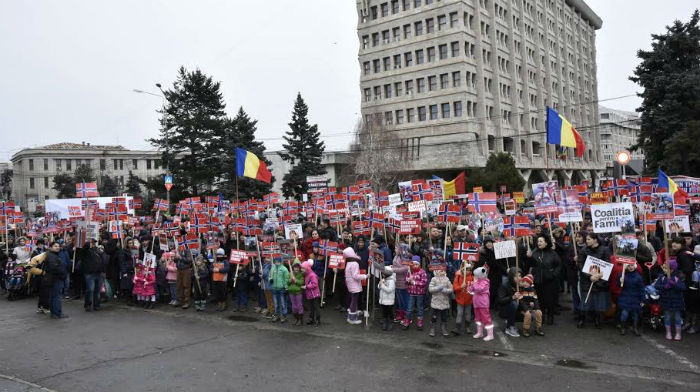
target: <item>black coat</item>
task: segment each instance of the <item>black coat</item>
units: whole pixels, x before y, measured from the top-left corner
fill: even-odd
[[[91,248],[87,245],[81,249],[81,269],[84,274],[94,274],[101,273],[105,272],[105,266],[102,258],[95,248]]]
[[[582,296],[590,289],[593,293],[598,292],[609,291],[609,282],[601,279],[595,282],[592,282],[589,274],[579,270],[579,277]],[[586,258],[590,256],[609,262],[610,262],[611,251],[606,247],[601,245],[593,249],[592,247],[585,246],[579,254],[578,262],[581,269],[585,263]],[[591,283],[594,284],[591,290]]]
[[[49,281],[53,283],[54,282],[61,281],[65,279],[67,274],[65,268],[65,266],[58,256],[58,254],[51,251],[49,251],[43,264],[44,265],[43,269],[46,275],[44,279],[48,278]]]
[[[557,282],[557,278],[560,276],[562,264],[558,254],[550,248],[542,249],[533,249],[530,259],[531,267],[530,273],[533,274],[535,286],[553,282]]]

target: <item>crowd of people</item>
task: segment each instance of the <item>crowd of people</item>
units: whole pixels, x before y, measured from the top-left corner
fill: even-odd
[[[125,239],[102,230],[99,240],[90,239],[76,248],[74,232],[35,238],[29,247],[27,237],[10,238],[2,253],[2,287],[10,300],[37,295],[37,311],[57,319],[67,317],[61,306],[62,300],[83,300],[85,312],[99,311],[104,301],[120,300],[133,307],[170,306],[205,311],[211,302],[219,313],[227,310],[232,302],[235,312],[255,312],[273,322],[285,323],[291,317],[294,325],[321,325],[321,310],[345,312],[350,325],[360,324],[376,310],[383,331],[428,327],[429,335],[457,336],[465,334],[488,341],[494,338],[494,318],[500,318],[504,333],[512,337],[544,336],[546,329],[565,308],[559,301],[570,294],[575,325],[580,329],[591,323],[598,329],[605,323],[615,324],[621,333],[639,335],[643,316],[648,312],[649,296],[659,299],[667,339],[681,340],[683,330],[690,334],[699,332],[700,296],[698,289],[700,270],[700,245],[692,233],[680,233],[667,240],[670,244],[664,247],[662,233],[636,231],[639,242],[635,264],[616,264],[608,280],[599,273],[581,270],[588,255],[609,262],[614,249],[610,237],[594,234],[588,215],[575,231],[557,226],[550,230],[543,220],[532,220],[532,236],[516,238],[517,257],[496,259],[493,244],[503,239],[501,233],[473,231],[463,224],[448,226],[437,224],[417,234],[372,233],[371,237],[354,236],[350,224],[335,226],[323,219],[318,226],[305,221],[303,237],[294,245],[291,257],[263,256],[256,241],[250,242],[229,225],[217,234],[216,244],[198,249],[176,246],[163,251],[147,228],[123,232]],[[322,249],[323,241],[336,241],[346,264],[330,269]],[[479,243],[478,255],[464,260],[455,256],[453,243]],[[248,250],[249,263],[230,264],[231,251]],[[285,238],[282,226],[268,233],[275,240]],[[145,260],[152,252],[156,260]],[[186,218],[180,231],[185,234]],[[212,244],[201,237],[201,244]]]

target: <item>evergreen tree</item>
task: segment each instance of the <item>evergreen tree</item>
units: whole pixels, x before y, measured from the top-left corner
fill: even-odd
[[[325,149],[325,144],[320,139],[320,133],[316,124],[309,126],[308,115],[308,107],[298,92],[292,114],[292,120],[289,124],[290,130],[286,132],[284,139],[287,144],[283,145],[285,151],[280,154],[283,160],[290,162],[293,166],[290,171],[283,176],[283,193],[286,198],[302,199],[302,194],[306,193],[308,188],[306,177],[325,174],[326,171],[321,164],[322,155]]]
[[[509,154],[505,152],[491,153],[484,168],[472,169],[467,172],[466,179],[466,191],[471,192],[474,186],[482,186],[485,192],[500,192],[500,185],[506,185],[507,189],[511,191],[521,191],[525,185],[525,181],[516,167],[514,158]]]
[[[98,188],[100,195],[104,197],[119,196],[121,192],[120,191],[120,187],[118,183],[115,178],[107,176],[102,176],[99,183]]]
[[[75,197],[76,193],[75,181],[73,176],[67,173],[63,173],[57,175],[53,177],[54,184],[52,188],[58,192],[57,198],[71,198]]]
[[[135,197],[141,196],[141,180],[130,171],[129,172],[128,179],[125,185],[125,189],[127,193]]]
[[[150,139],[151,144],[163,151],[162,158],[163,163],[178,180],[180,189],[187,195],[198,195],[210,188],[216,179],[221,177],[220,165],[221,157],[219,156],[222,136],[226,127],[225,106],[220,89],[220,84],[198,70],[190,72],[181,67],[172,88],[163,92],[168,103],[161,112],[161,129],[159,137]]]
[[[227,198],[235,198],[236,168],[236,147],[241,148],[251,152],[264,162],[270,170],[271,162],[264,156],[265,148],[264,143],[255,140],[255,136],[257,120],[251,119],[241,106],[235,117],[227,121],[222,138],[222,150],[220,154],[222,173],[221,180],[218,185],[219,192]],[[238,181],[238,187],[239,199],[259,198],[270,192],[274,178],[270,184],[250,178],[240,177]]]
[[[643,98],[642,104],[637,110],[641,115],[641,130],[636,144],[633,149],[643,149],[645,156],[645,168],[648,173],[655,173],[659,167],[664,168],[667,174],[700,175],[700,150],[698,146],[700,135],[700,14],[697,9],[692,15],[688,24],[677,20],[672,26],[666,26],[666,33],[661,35],[652,34],[652,51],[639,50],[637,56],[642,60],[635,70],[631,80],[645,89],[639,96]]]
[[[96,178],[92,169],[90,166],[83,164],[77,166],[74,172],[73,179],[74,183],[85,182],[95,182]],[[75,191],[75,184],[74,189]]]

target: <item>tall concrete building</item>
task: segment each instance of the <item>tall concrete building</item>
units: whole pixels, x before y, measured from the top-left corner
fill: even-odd
[[[638,113],[612,109],[599,105],[601,148],[606,168],[606,175],[610,176],[614,175],[613,171],[615,164],[617,153],[623,150],[631,152],[631,159],[627,169],[627,174],[639,174],[643,171],[644,165],[644,155],[643,150],[631,151],[631,147],[637,142],[638,135],[641,128],[641,121]]]
[[[11,159],[13,166],[13,179],[12,190],[13,200],[21,206],[23,211],[32,212],[47,199],[57,198],[57,191],[53,189],[54,184],[53,179],[57,174],[72,174],[79,165],[89,165],[98,179],[105,175],[116,179],[117,183],[123,186],[128,180],[128,176],[130,172],[144,180],[156,176],[164,174],[164,169],[160,163],[161,155],[159,151],[145,151],[129,150],[121,146],[92,145],[84,142],[82,144],[72,143],[62,143],[39,147],[23,149],[13,155]]]
[[[366,122],[381,120],[385,132],[395,132],[407,171],[454,173],[464,168],[484,166],[490,152],[510,152],[527,184],[555,178],[562,184],[577,183],[585,179],[597,181],[604,175],[605,166],[599,144],[596,68],[595,31],[603,25],[601,19],[581,0],[357,0],[360,78],[362,116]],[[567,160],[555,159],[554,146],[550,146],[545,158],[545,130],[546,106],[551,106],[570,121],[582,134],[587,146],[581,159],[569,151]]]

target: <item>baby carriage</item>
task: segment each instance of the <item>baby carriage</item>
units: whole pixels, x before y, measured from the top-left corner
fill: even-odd
[[[660,297],[653,285],[645,286],[644,303],[642,314],[643,322],[655,331],[661,331],[664,327],[663,314],[661,310],[661,306],[659,300]]]
[[[16,263],[11,261],[6,264],[5,271],[6,286],[8,294],[7,295],[7,299],[11,301],[22,298],[27,295],[26,278],[26,265]]]

